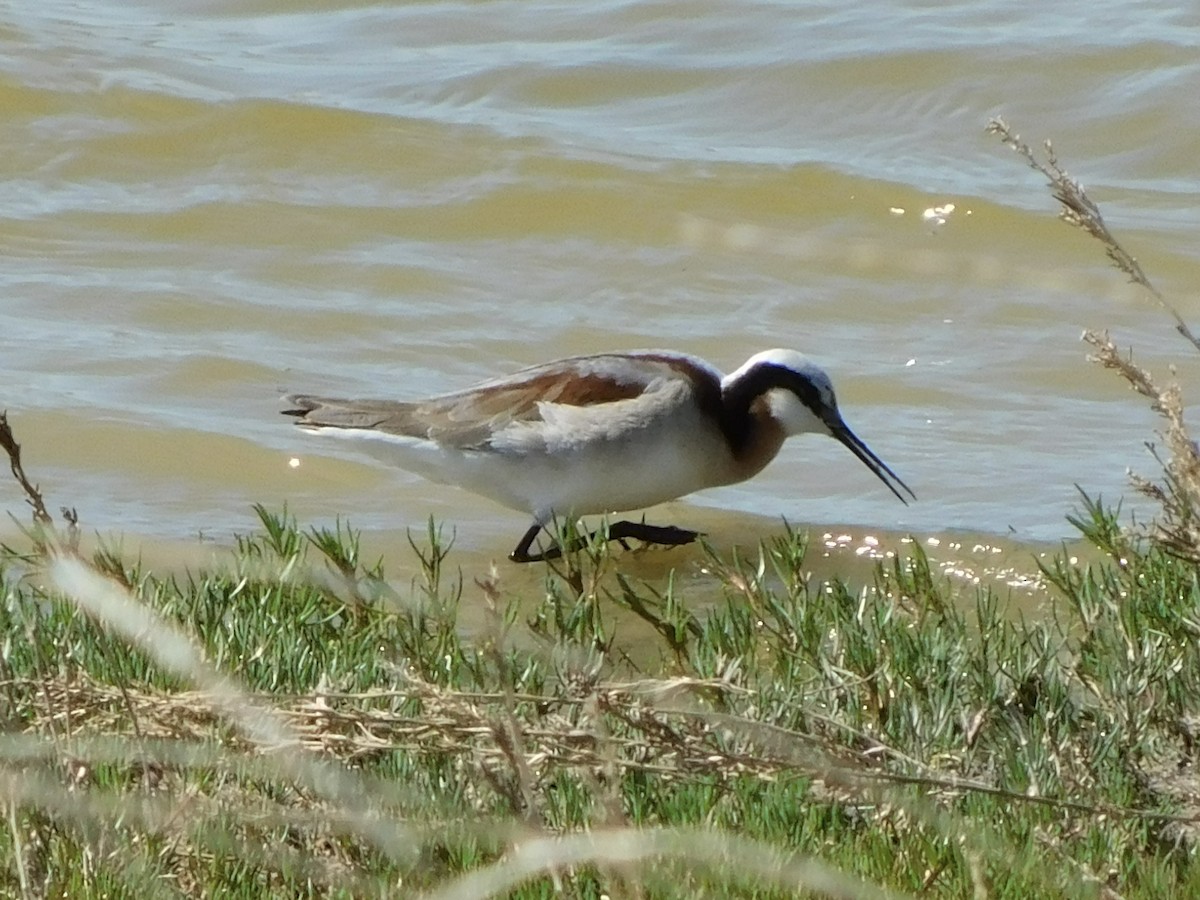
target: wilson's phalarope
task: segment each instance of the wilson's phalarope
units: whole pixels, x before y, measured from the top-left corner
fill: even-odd
[[[727,377],[699,358],[658,350],[580,356],[546,363],[457,392],[418,401],[358,400],[299,395],[285,397],[299,426],[315,432],[356,439],[373,455],[439,482],[456,484],[512,508],[532,513],[533,522],[509,557],[525,563],[553,557],[562,551],[556,544],[540,553],[529,553],[537,534],[558,515],[571,516],[642,509],[704,488],[744,481],[763,469],[776,455],[786,437],[811,432],[831,436],[847,447],[903,502],[916,497],[906,484],[850,430],[841,417],[829,377],[820,367],[795,350],[772,349],[757,354]],[[635,538],[659,544],[682,544],[696,539],[696,531],[619,521],[609,528],[609,539]]]

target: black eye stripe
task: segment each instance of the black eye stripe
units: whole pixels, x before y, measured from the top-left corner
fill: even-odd
[[[788,367],[772,363],[759,363],[724,391],[723,428],[733,447],[739,447],[748,436],[750,425],[750,408],[754,401],[773,389],[790,390],[817,418],[826,419],[829,406],[823,401],[820,389],[808,378]]]
[[[822,399],[820,390],[811,380],[790,368],[770,363],[766,363],[757,367],[748,380],[748,387],[751,392],[751,400],[773,389],[789,389],[807,407],[815,414],[819,415],[826,406]]]

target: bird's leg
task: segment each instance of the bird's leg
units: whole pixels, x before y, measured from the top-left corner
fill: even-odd
[[[610,525],[608,535],[610,540],[619,540],[624,546],[624,539],[633,538],[644,542],[666,546],[676,546],[691,543],[699,536],[698,532],[671,526],[655,526],[644,523],[625,520]]]
[[[625,541],[630,538],[653,544],[675,546],[691,543],[699,536],[698,532],[671,526],[657,526],[624,520],[609,525],[606,539],[619,542],[625,549],[630,549]],[[509,555],[510,561],[522,563],[543,561],[560,558],[564,550],[558,543],[553,544],[544,551],[532,555],[529,551],[542,526],[536,522],[526,532],[517,546]],[[579,549],[599,535],[603,534],[601,529],[571,542],[570,550]]]
[[[561,551],[555,544],[545,553],[530,554],[529,550],[542,528],[541,523],[535,522],[524,534],[517,546],[509,555],[509,559],[514,562],[521,563],[535,562],[561,555]]]
[[[535,522],[525,533],[517,546],[509,555],[510,562],[525,563],[546,561],[560,558],[564,552],[561,544],[556,541],[544,550],[536,553],[529,552],[534,540],[545,526]],[[578,537],[569,543],[569,548],[574,551],[584,546],[595,535],[589,535],[584,537]]]

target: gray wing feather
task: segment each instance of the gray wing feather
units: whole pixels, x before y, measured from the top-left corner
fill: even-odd
[[[294,408],[284,410],[283,414],[296,417],[298,425],[314,428],[330,427],[356,429],[380,430],[396,434],[420,437],[426,436],[414,414],[418,404],[392,401],[332,398],[309,395],[289,395],[283,399]]]

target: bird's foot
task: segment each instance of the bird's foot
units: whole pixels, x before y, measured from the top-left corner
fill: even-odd
[[[630,549],[627,540],[634,539],[650,544],[665,546],[677,546],[694,542],[699,536],[699,532],[671,526],[658,526],[624,520],[610,525],[607,531],[599,530],[578,538],[569,545],[571,550],[578,550],[599,536],[604,536],[610,541],[616,541],[626,550]],[[555,542],[543,551],[529,553],[533,543],[542,527],[535,523],[523,536],[519,544],[508,556],[511,561],[519,563],[539,562],[560,558],[564,552],[561,545]]]
[[[678,546],[694,542],[699,536],[699,532],[671,526],[655,526],[641,522],[621,521],[609,526],[608,536],[610,540],[619,540],[625,547],[624,540],[628,538],[636,539],[648,544],[657,544],[663,546]]]

